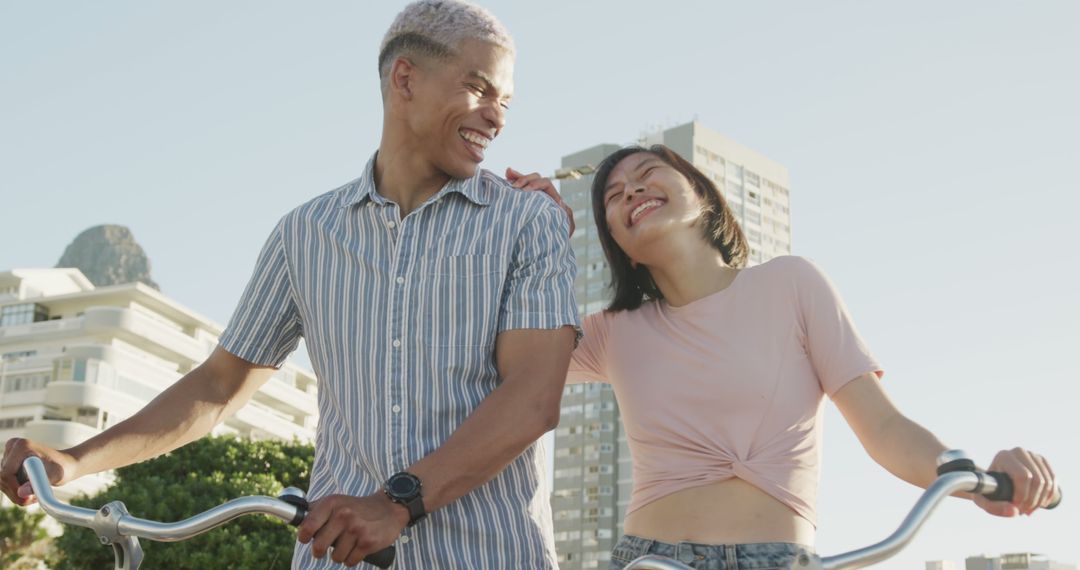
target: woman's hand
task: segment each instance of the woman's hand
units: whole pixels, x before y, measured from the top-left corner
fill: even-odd
[[[1046,459],[1040,455],[1018,447],[1013,449],[999,452],[986,471],[1003,472],[1009,475],[1013,482],[1014,493],[1012,502],[991,501],[981,496],[975,496],[975,503],[989,513],[999,516],[1010,517],[1022,514],[1029,515],[1037,509],[1048,505],[1052,501],[1056,486],[1054,473]]]
[[[570,235],[574,234],[575,226],[573,211],[562,199],[551,180],[538,173],[533,173],[525,175],[513,169],[508,167],[506,171],[506,179],[510,182],[513,187],[525,190],[541,190],[555,201],[566,213],[569,220]]]

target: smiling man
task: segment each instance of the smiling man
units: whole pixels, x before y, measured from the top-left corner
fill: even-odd
[[[28,485],[19,489],[13,473],[29,453],[44,458],[54,484],[154,457],[200,437],[245,403],[304,337],[320,382],[316,454],[309,492],[312,507],[300,529],[292,567],[308,569],[358,564],[364,556],[397,542],[399,568],[556,568],[546,485],[536,439],[558,423],[560,397],[578,326],[567,218],[557,204],[540,193],[511,191],[509,183],[479,168],[486,149],[502,130],[513,87],[514,46],[503,26],[484,9],[458,1],[426,0],[406,6],[385,36],[378,59],[385,115],[380,146],[358,179],[302,205],[284,216],[270,235],[235,314],[211,357],[131,418],[76,447],[60,452],[26,440],[8,441],[1,479],[6,494],[21,505],[30,502]]]

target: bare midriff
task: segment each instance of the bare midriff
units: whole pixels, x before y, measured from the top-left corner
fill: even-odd
[[[687,542],[710,544],[728,544],[774,542],[788,542],[809,545],[814,545],[815,529],[813,525],[790,508],[758,488],[738,478],[731,479],[675,492],[654,501],[627,515],[623,526],[626,534],[672,543]]]

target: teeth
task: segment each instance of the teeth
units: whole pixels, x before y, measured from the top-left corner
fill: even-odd
[[[458,133],[464,140],[471,142],[485,149],[490,144],[490,140],[486,137],[477,134],[471,131],[462,130]]]
[[[661,201],[655,199],[651,199],[641,204],[631,212],[631,224],[645,211],[650,208],[656,206],[662,205]]]

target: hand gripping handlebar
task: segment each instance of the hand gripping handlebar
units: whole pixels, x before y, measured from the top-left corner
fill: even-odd
[[[822,557],[809,553],[800,553],[790,565],[789,570],[846,570],[865,567],[888,559],[904,548],[912,539],[937,506],[947,497],[957,492],[965,492],[982,495],[993,500],[1012,501],[1014,483],[1006,473],[980,471],[962,452],[949,452],[954,454],[938,467],[938,478],[926,490],[896,531],[880,542],[860,549],[832,556]],[[624,570],[691,570],[690,567],[671,559],[654,555],[647,555],[634,559]],[[1056,487],[1053,501],[1045,508],[1052,509],[1060,504],[1062,494],[1060,487]]]
[[[301,524],[309,509],[303,490],[287,487],[278,498],[263,496],[250,496],[234,499],[181,521],[166,523],[137,518],[130,515],[122,502],[113,501],[96,510],[73,506],[62,502],[55,498],[43,463],[39,457],[27,457],[17,477],[20,483],[30,482],[41,509],[59,522],[90,528],[96,533],[101,544],[113,546],[117,570],[137,570],[142,562],[143,554],[138,538],[164,542],[182,541],[218,527],[239,516],[262,513],[275,517],[293,526]],[[396,552],[392,545],[365,558],[364,561],[384,569],[392,565]]]

